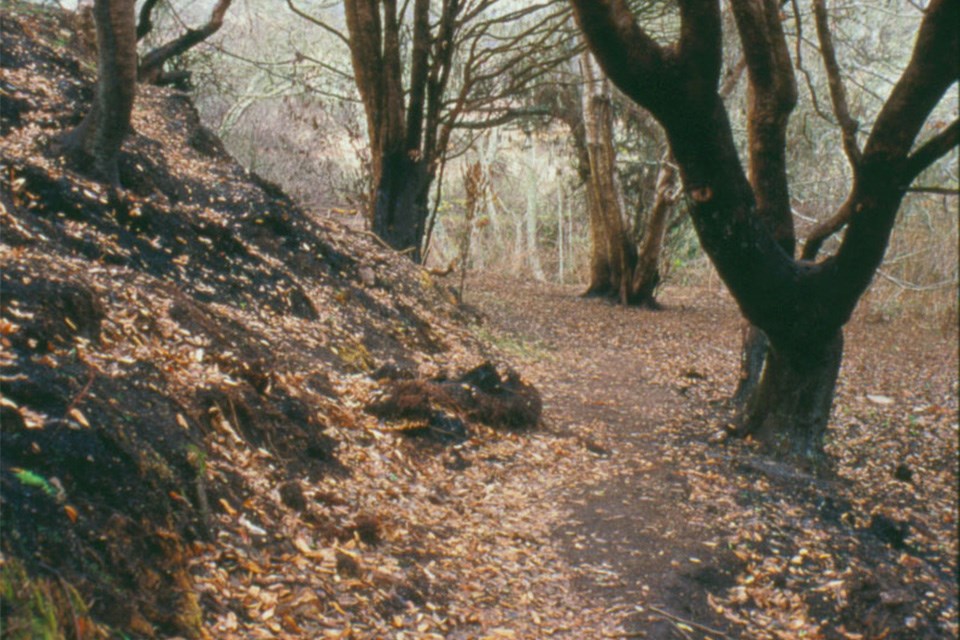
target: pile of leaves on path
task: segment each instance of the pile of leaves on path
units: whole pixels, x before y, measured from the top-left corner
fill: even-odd
[[[540,549],[559,508],[538,509],[529,478],[582,465],[589,454],[538,430],[540,398],[507,364],[493,360],[468,332],[447,288],[369,236],[308,215],[273,185],[242,169],[203,126],[185,94],[141,86],[115,192],[71,170],[50,152],[56,137],[77,124],[90,105],[95,74],[89,59],[74,54],[70,16],[12,3],[2,21],[0,214],[2,286],[0,331],[2,540],[0,599],[5,637],[214,637],[218,638],[381,637],[536,637],[605,628],[601,613],[578,599],[550,548]],[[420,395],[403,402],[403,382]]]
[[[556,534],[566,548],[564,556],[581,576],[578,582],[623,625],[629,637],[785,640],[804,637],[837,640],[956,638],[958,631],[958,379],[957,327],[928,326],[907,315],[890,323],[859,310],[845,331],[845,354],[826,446],[834,471],[817,478],[759,454],[753,442],[726,438],[722,428],[733,416],[726,402],[737,382],[742,322],[730,296],[715,290],[669,287],[661,294],[666,310],[651,312],[578,299],[574,288],[558,289],[482,276],[468,286],[468,299],[488,313],[485,331],[506,336],[527,377],[542,390],[546,418],[590,438],[607,463],[585,468],[572,495],[580,505]]]

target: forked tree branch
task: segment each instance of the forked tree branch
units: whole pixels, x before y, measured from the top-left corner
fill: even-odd
[[[808,261],[815,260],[824,243],[833,235],[840,231],[848,222],[854,210],[854,203],[849,197],[831,217],[817,224],[809,233],[801,253],[801,259]]]
[[[880,166],[891,173],[887,185],[881,181],[881,186],[905,189],[926,168],[960,143],[960,125],[957,120],[934,136],[907,157],[908,148],[938,101],[957,75],[957,71],[941,61],[955,59],[958,47],[956,33],[942,27],[956,17],[956,6],[952,9],[954,16],[950,16],[952,0],[932,2],[927,18],[923,21],[911,61],[898,82],[891,97],[885,105],[868,141],[867,153],[873,161],[873,167]],[[827,239],[845,227],[857,213],[870,212],[863,204],[870,194],[864,194],[860,188],[859,176],[855,174],[855,186],[849,197],[831,218],[818,224],[810,233],[802,251],[802,259],[814,260]],[[893,169],[893,164],[898,165],[899,170]],[[858,166],[865,160],[861,157]],[[818,5],[822,0],[814,0]]]
[[[297,16],[323,29],[334,36],[349,48],[350,44],[349,39],[339,30],[335,28],[328,23],[304,11],[294,4],[293,0],[286,0],[288,8]]]
[[[948,149],[947,144],[956,133],[950,128],[919,148],[913,157],[910,152],[921,130],[960,72],[960,32],[955,28],[960,19],[960,3],[955,0],[932,0],[921,23],[911,58],[880,112],[864,148],[861,165],[850,196],[844,206],[851,206],[846,234],[836,254],[824,262],[820,275],[825,293],[822,304],[836,308],[848,317],[862,292],[867,288],[882,260],[906,189],[919,171]]]
[[[225,15],[231,4],[232,0],[218,0],[207,23],[199,29],[189,29],[181,36],[151,51],[143,57],[138,70],[138,81],[156,84],[161,81],[163,65],[169,60],[184,53],[201,42],[208,38],[221,28]],[[144,14],[141,10],[141,19]]]

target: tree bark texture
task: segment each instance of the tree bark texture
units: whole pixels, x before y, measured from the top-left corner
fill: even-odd
[[[769,342],[763,331],[746,321],[743,326],[740,371],[737,387],[731,399],[736,407],[743,407],[755,390],[760,380],[768,352]]]
[[[62,151],[83,169],[91,168],[97,177],[114,186],[119,185],[118,160],[123,141],[129,131],[136,90],[136,17],[134,0],[95,0],[93,11],[98,41],[98,79],[92,108],[78,126],[64,137]]]
[[[749,179],[756,201],[756,215],[768,228],[773,237],[789,256],[793,256],[796,245],[787,174],[787,127],[790,115],[797,102],[797,87],[780,17],[780,8],[777,0],[761,0],[757,2],[739,2],[731,5],[744,48],[744,56],[748,77],[748,106],[747,119],[749,158]],[[741,379],[733,400],[739,404],[753,393],[764,365],[766,338],[761,329],[751,326],[744,334],[746,338],[742,346]]]
[[[842,357],[843,337],[839,332],[823,344],[810,345],[802,354],[773,348],[769,350],[762,375],[754,393],[750,396],[742,416],[742,433],[750,436],[761,442],[767,450],[781,457],[816,464],[823,460],[823,446]]]
[[[372,231],[395,249],[405,252],[416,262],[420,261],[420,242],[423,237],[428,209],[428,197],[430,180],[423,162],[412,157],[401,149],[387,154],[381,162],[381,175],[377,186]]]
[[[815,457],[820,453],[842,349],[841,331],[881,263],[903,195],[921,170],[956,146],[956,131],[948,127],[914,150],[915,141],[928,117],[960,73],[959,1],[931,0],[919,28],[912,57],[874,121],[845,205],[852,208],[846,234],[837,252],[817,263],[796,260],[761,207],[782,206],[783,169],[766,164],[772,157],[751,159],[754,180],[749,180],[740,163],[728,117],[718,90],[722,60],[720,3],[707,0],[680,0],[680,38],[671,46],[661,46],[636,23],[626,0],[572,0],[577,21],[595,55],[614,83],[633,100],[650,111],[664,127],[680,171],[694,224],[702,245],[746,317],[770,339],[770,359],[755,393],[747,403],[743,431],[755,434],[775,452]],[[763,88],[778,97],[780,119],[790,105],[789,78],[765,78],[784,74],[782,31],[773,21],[768,3],[733,0],[742,44],[753,81],[755,106]],[[776,138],[760,131],[764,123],[755,124],[761,137],[751,139],[751,156]]]

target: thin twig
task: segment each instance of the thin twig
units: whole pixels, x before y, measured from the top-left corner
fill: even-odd
[[[76,395],[68,406],[64,414],[64,419],[66,419],[77,406],[82,399],[89,391],[95,377],[93,367],[88,367],[88,379],[85,385],[77,395]]]
[[[653,605],[647,605],[650,610],[675,622],[679,622],[707,633],[723,638],[729,639],[729,637],[723,632],[681,617],[658,607]]]
[[[409,247],[402,250],[398,250],[390,245],[378,235],[372,231],[368,230],[360,230],[359,233],[369,236],[379,243],[383,247],[400,255],[404,255],[414,251],[416,247]]]
[[[906,189],[907,192],[916,193],[926,193],[957,196],[960,192],[957,188],[944,187],[922,186],[918,186],[916,187],[910,187]]]

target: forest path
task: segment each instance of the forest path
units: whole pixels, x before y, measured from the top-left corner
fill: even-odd
[[[571,515],[569,521],[554,532],[563,554],[578,576],[576,585],[609,611],[632,637],[663,638],[688,637],[723,637],[705,629],[726,630],[729,625],[709,606],[707,596],[733,586],[737,563],[721,542],[724,531],[716,525],[716,506],[691,497],[719,455],[708,443],[711,422],[703,419],[704,409],[732,389],[736,372],[739,317],[731,302],[716,291],[677,291],[663,311],[625,309],[601,300],[580,298],[575,287],[554,287],[483,277],[469,287],[466,300],[482,309],[493,341],[522,361],[524,375],[537,385],[544,399],[546,428],[580,439],[604,468],[602,480],[571,486],[564,499]]]
[[[661,295],[664,311],[632,309],[580,297],[578,288],[477,276],[468,285],[466,299],[486,316],[481,332],[520,363],[524,376],[538,386],[544,400],[545,432],[577,440],[593,454],[593,461],[563,480],[561,493],[543,495],[546,509],[560,504],[562,516],[553,538],[581,593],[624,631],[614,637],[681,639],[826,637],[957,638],[957,330],[955,318],[942,326],[904,314],[892,320],[863,304],[845,330],[845,351],[826,448],[836,475],[817,479],[758,454],[749,442],[722,439],[722,427],[731,417],[725,401],[734,390],[739,366],[740,316],[730,296],[717,288],[667,287]]]

